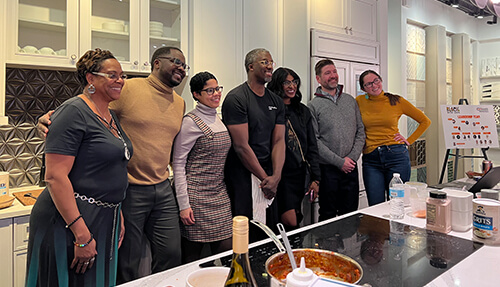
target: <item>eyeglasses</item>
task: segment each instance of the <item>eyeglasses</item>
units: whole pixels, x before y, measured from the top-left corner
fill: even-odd
[[[111,80],[116,81],[119,79],[125,80],[129,77],[125,74],[118,75],[114,73],[107,74],[109,73],[93,72],[92,73],[92,74],[105,77]]]
[[[289,81],[288,80],[283,82],[283,85],[286,86],[291,86],[293,83],[296,87],[297,85],[298,87],[299,81],[298,79],[293,79],[295,80]]]
[[[205,91],[208,95],[212,95],[216,92],[222,92],[223,90],[223,86],[218,86],[214,88],[209,88],[201,90],[201,91]]]
[[[170,60],[173,64],[179,67],[181,67],[186,71],[187,71],[191,68],[190,67],[179,59],[178,58],[168,57],[156,57],[159,58],[166,59]]]
[[[372,82],[368,82],[364,84],[364,87],[366,88],[370,88],[374,85],[372,84],[378,84],[382,81],[378,78],[374,79]]]
[[[277,64],[273,61],[263,60],[261,61],[259,61],[259,63],[265,66],[267,66],[272,65],[273,67],[273,69],[276,65]]]

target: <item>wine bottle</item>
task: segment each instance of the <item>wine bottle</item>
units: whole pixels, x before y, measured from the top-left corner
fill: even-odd
[[[233,218],[233,252],[232,261],[229,274],[227,278],[224,286],[239,287],[256,287],[257,285],[250,266],[248,251],[248,246],[249,238],[248,234],[249,230],[248,218],[244,216],[237,216]]]

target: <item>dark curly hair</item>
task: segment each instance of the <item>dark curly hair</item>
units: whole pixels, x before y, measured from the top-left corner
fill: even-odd
[[[216,77],[212,74],[210,72],[204,71],[205,72],[200,72],[193,76],[190,81],[190,90],[192,94],[194,100],[197,101],[198,99],[194,97],[194,92],[196,92],[200,93],[203,88],[206,84],[208,80],[213,79],[217,81]]]
[[[116,59],[111,52],[107,50],[102,50],[97,48],[94,50],[89,50],[82,56],[80,58],[76,64],[78,78],[81,84],[85,87],[88,83],[86,77],[86,73],[99,72],[102,67],[102,62],[108,59]]]
[[[298,83],[296,91],[296,96],[291,99],[291,105],[293,108],[297,108],[302,99],[302,95],[300,91],[301,82],[300,78],[296,72],[289,68],[284,67],[280,67],[275,71],[273,73],[271,81],[267,84],[267,88],[282,98],[286,97],[284,89],[283,84],[286,80],[287,76],[290,75],[295,79],[293,80],[298,80]]]

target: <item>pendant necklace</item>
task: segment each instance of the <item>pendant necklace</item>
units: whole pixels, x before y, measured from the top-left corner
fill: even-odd
[[[127,144],[122,136],[120,131],[116,126],[116,129],[113,125],[114,120],[108,108],[108,111],[110,115],[110,120],[109,122],[105,119],[103,115],[104,115],[100,110],[99,108],[89,95],[88,95],[84,93],[84,94],[92,103],[96,108],[98,113],[94,113],[98,118],[106,124],[109,131],[113,134],[113,130],[117,132],[118,137],[122,142],[124,146],[124,156],[126,160],[130,160],[131,156],[130,152],[128,148]]]

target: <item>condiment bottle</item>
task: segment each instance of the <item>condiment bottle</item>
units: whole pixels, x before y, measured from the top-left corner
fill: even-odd
[[[287,275],[286,280],[286,287],[307,287],[311,285],[316,279],[317,275],[313,273],[311,269],[306,268],[305,264],[305,260],[304,257],[301,257],[300,267],[295,269]]]
[[[257,286],[250,264],[248,251],[249,237],[248,235],[249,231],[248,218],[244,216],[235,216],[233,219],[233,236],[232,240],[233,244],[233,255],[230,270],[224,286],[240,287],[252,287]]]
[[[442,191],[430,191],[429,196],[426,201],[426,222],[427,220],[426,228],[432,230],[439,232],[446,233],[451,232],[451,200],[447,198],[447,194]]]

